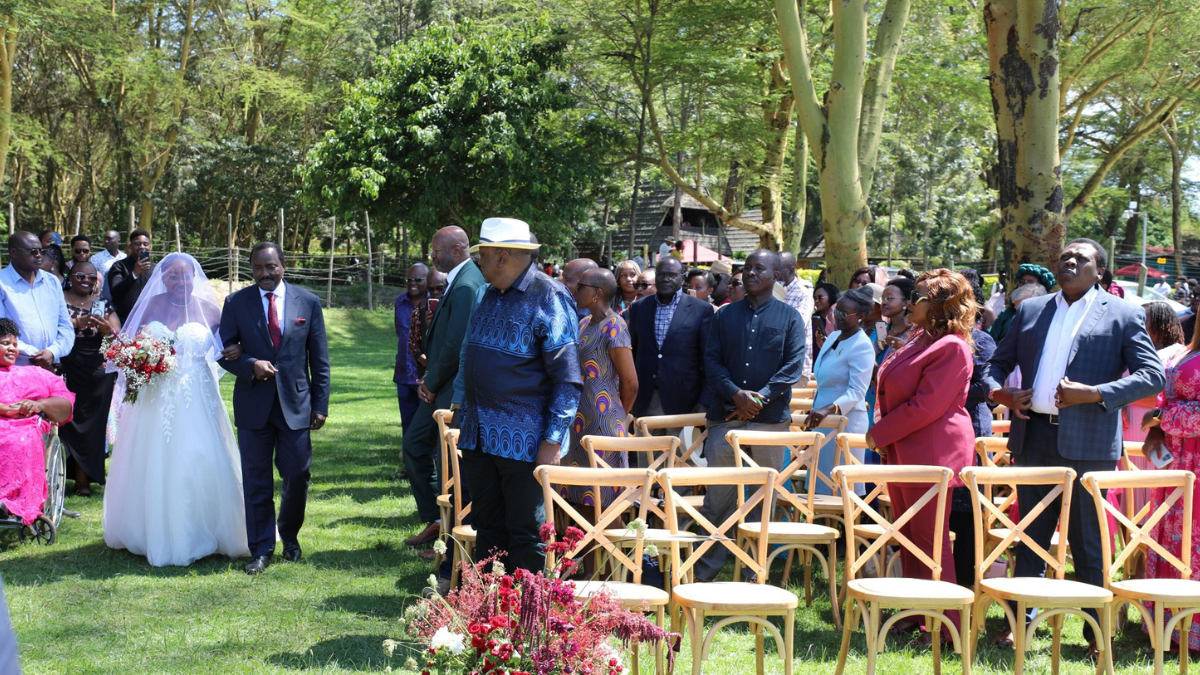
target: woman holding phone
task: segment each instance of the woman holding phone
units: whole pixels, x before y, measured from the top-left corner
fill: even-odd
[[[60,437],[69,451],[68,476],[75,479],[75,493],[81,496],[91,496],[91,483],[105,483],[105,428],[117,373],[106,373],[105,361],[101,347],[104,338],[119,330],[120,323],[111,304],[98,295],[99,276],[92,262],[75,262],[70,274],[70,286],[64,295],[76,334],[75,346],[69,354],[61,359],[64,376],[68,389],[76,395],[74,419],[60,428]]]

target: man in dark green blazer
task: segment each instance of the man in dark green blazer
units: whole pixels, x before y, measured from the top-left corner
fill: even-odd
[[[426,525],[423,532],[405,541],[413,546],[431,543],[440,534],[439,511],[436,500],[440,490],[437,426],[432,417],[435,410],[451,408],[454,381],[459,369],[460,352],[477,290],[486,283],[481,273],[470,257],[468,236],[460,227],[450,226],[437,231],[431,243],[431,259],[437,270],[447,274],[447,290],[436,308],[425,340],[427,368],[418,390],[421,403],[411,426],[403,439],[403,457],[419,516]]]

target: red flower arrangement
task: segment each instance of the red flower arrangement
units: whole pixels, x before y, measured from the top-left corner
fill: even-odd
[[[154,337],[140,329],[132,339],[116,334],[107,337],[102,346],[105,358],[119,371],[124,375],[125,402],[136,403],[140,390],[155,379],[172,371],[175,367],[176,353],[171,339]]]
[[[626,669],[611,642],[614,637],[627,649],[643,643],[667,643],[668,672],[672,671],[680,640],[679,634],[666,632],[641,614],[624,608],[605,592],[582,601],[575,596],[575,583],[565,578],[575,569],[575,561],[563,557],[553,575],[518,570],[510,575],[492,557],[479,563],[462,562],[462,586],[443,598],[436,596],[420,601],[407,612],[407,633],[418,645],[406,666],[427,675],[622,675]],[[549,551],[564,553],[573,550],[584,534],[580,529],[568,526],[562,541],[555,541],[554,527],[548,523],[539,532]],[[384,646],[390,657],[399,644],[390,640]]]

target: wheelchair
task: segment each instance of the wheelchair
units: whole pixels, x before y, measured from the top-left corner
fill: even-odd
[[[31,541],[41,545],[52,545],[57,539],[57,530],[63,517],[66,492],[66,450],[59,437],[57,427],[52,427],[49,433],[43,434],[45,466],[48,489],[47,498],[43,506],[42,512],[33,523],[27,526],[17,517],[0,518],[0,529],[15,529],[21,542]]]

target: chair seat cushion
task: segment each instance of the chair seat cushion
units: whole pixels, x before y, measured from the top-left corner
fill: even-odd
[[[1063,580],[1032,577],[1002,577],[982,580],[982,587],[989,595],[1004,600],[1025,601],[1036,607],[1081,606],[1099,606],[1111,600],[1113,594],[1105,588],[1071,580]]]
[[[703,583],[680,584],[673,588],[673,598],[682,606],[704,610],[749,613],[769,611],[784,611],[798,607],[798,597],[790,591],[769,585],[743,582],[710,582]]]
[[[975,596],[972,590],[950,582],[907,578],[892,578],[868,578],[851,580],[847,585],[852,597],[880,601],[882,606],[919,609],[961,606],[967,606],[974,602]]]
[[[575,581],[575,595],[580,598],[589,598],[599,594],[603,591],[607,591],[612,598],[620,602],[625,608],[638,608],[645,604],[652,606],[663,606],[669,603],[670,597],[668,593],[660,588],[645,585],[626,582],[595,580]]]
[[[1116,595],[1123,597],[1146,601],[1162,601],[1168,606],[1175,607],[1200,604],[1200,582],[1188,579],[1181,579],[1158,578],[1154,579],[1135,579],[1112,583],[1112,587]]]
[[[772,543],[827,543],[838,539],[839,533],[837,529],[811,523],[781,522],[769,522],[767,526],[768,537]],[[738,530],[739,534],[751,538],[757,538],[761,536],[763,524],[759,522],[749,522],[739,525]]]

